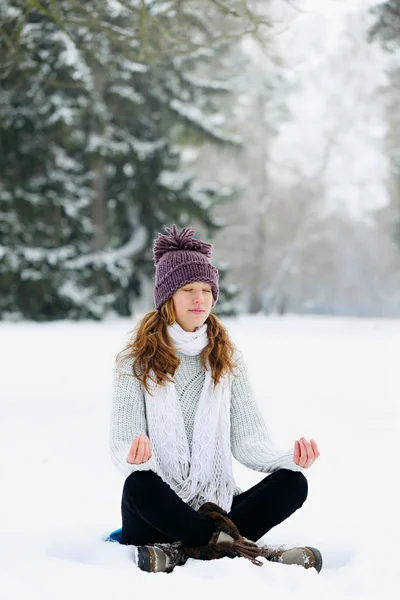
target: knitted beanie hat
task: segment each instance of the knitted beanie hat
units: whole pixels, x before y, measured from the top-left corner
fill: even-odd
[[[217,268],[210,263],[212,245],[194,238],[194,231],[191,227],[183,228],[179,234],[175,225],[171,228],[165,228],[169,235],[159,233],[154,242],[153,251],[153,259],[156,270],[154,296],[156,311],[180,288],[192,282],[205,282],[211,285],[215,305],[219,295],[219,274]]]

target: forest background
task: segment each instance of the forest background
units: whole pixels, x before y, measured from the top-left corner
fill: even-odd
[[[366,317],[400,317],[400,1],[282,0],[166,0],[2,0],[0,14],[0,320],[103,320],[113,314],[125,317],[152,308],[153,263],[151,253],[153,237],[171,223],[194,227],[198,236],[208,236],[214,246],[214,261],[221,273],[221,298],[215,310],[220,316],[241,313],[347,315]]]

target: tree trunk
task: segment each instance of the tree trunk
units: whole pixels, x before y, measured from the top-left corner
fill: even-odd
[[[260,179],[257,205],[254,216],[254,222],[253,229],[254,233],[253,240],[253,261],[250,289],[249,314],[257,314],[263,310],[264,280],[264,264],[265,252],[267,244],[267,236],[265,218],[269,206],[267,164],[268,156],[268,147],[262,134],[258,145],[260,152]],[[265,117],[267,101],[262,91],[258,96],[257,107],[261,132],[264,132]]]
[[[105,192],[106,175],[105,174],[105,159],[101,155],[93,156],[92,164],[93,178],[93,191],[91,211],[91,215],[93,227],[92,246],[92,251],[102,251],[106,247],[107,241],[107,216]]]
[[[101,147],[98,152],[93,154],[91,160],[91,168],[93,175],[93,187],[91,213],[93,232],[91,245],[93,252],[101,252],[106,248],[108,240],[107,223],[106,175],[106,160],[100,153]],[[101,69],[101,65],[98,66],[92,70],[96,94],[94,100],[99,102],[100,106],[104,101],[104,95],[106,84],[104,73]],[[105,271],[101,270],[95,274],[100,293],[103,295],[109,294],[111,290],[108,277]],[[104,135],[106,124],[100,115],[96,115],[93,127],[93,134],[101,139]]]

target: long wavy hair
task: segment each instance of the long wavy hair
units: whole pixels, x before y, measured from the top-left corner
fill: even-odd
[[[173,377],[180,364],[175,348],[168,333],[168,326],[173,324],[176,320],[176,315],[172,298],[169,298],[158,311],[152,311],[146,314],[138,323],[130,340],[116,358],[117,367],[128,358],[133,358],[132,373],[141,383],[149,394],[149,380],[162,386]],[[237,364],[233,359],[236,349],[226,329],[215,315],[210,313],[206,321],[209,343],[202,351],[200,355],[201,364],[205,369],[207,359],[210,366],[214,387],[220,382],[222,376],[233,372]],[[150,371],[154,372],[154,377],[151,376]]]

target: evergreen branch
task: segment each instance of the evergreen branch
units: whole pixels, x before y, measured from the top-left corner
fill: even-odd
[[[98,29],[111,36],[116,36],[109,38],[115,41],[120,41],[120,37],[116,37],[121,35],[126,39],[136,39],[134,35],[133,37],[128,30],[118,27],[112,23],[105,21],[98,15],[92,12],[83,4],[78,0],[68,0],[79,11],[84,13],[87,19],[86,21],[69,19],[69,22],[75,25],[86,26],[90,29],[94,30]]]
[[[148,13],[146,5],[145,0],[141,0],[140,23],[140,32],[141,48],[139,54],[139,60],[143,60],[146,55],[146,52],[148,48],[148,36],[147,23]]]
[[[211,0],[211,2],[220,8],[225,14],[229,14],[236,17],[240,17],[240,15],[236,9],[227,6],[220,0]]]
[[[183,40],[182,38],[177,42],[175,37],[171,34],[169,32],[161,23],[157,23],[156,29],[163,37],[165,42],[170,42],[169,51],[167,55],[171,53],[175,56],[179,48],[182,48],[182,43],[186,42],[185,50],[185,54],[188,50],[188,39]],[[174,44],[178,44],[177,46]]]
[[[51,5],[52,5],[53,9],[55,13],[57,12],[58,4],[57,0],[49,0]]]
[[[248,0],[241,0],[243,6],[244,12],[247,17],[253,24],[258,30],[259,26],[265,26],[270,28],[272,25],[272,23],[258,15],[256,16],[254,12],[249,8],[248,4]]]
[[[206,135],[215,142],[240,147],[243,143],[238,136],[230,136],[223,133],[225,132],[219,132],[208,126],[201,120],[190,115],[185,112],[185,103],[173,98],[168,104],[167,109],[169,110],[174,114],[178,116],[188,125],[199,132]]]
[[[99,15],[97,15],[95,11],[91,11],[83,4],[77,0],[69,0],[69,2],[77,8],[88,16],[91,17],[91,20],[97,22],[95,23],[99,24],[99,19],[100,19]]]
[[[53,13],[46,8],[40,1],[41,0],[27,0],[27,6],[32,8],[36,8],[39,12],[45,16],[50,20],[56,23],[63,29],[63,25],[61,20]]]
[[[392,5],[394,4],[390,2],[385,6],[384,10],[390,15],[400,19],[400,5]]]
[[[59,89],[79,89],[83,90],[85,89],[85,85],[81,83],[77,82],[78,83],[69,83],[59,80],[55,78],[51,79],[47,77],[43,77],[41,81],[45,82],[46,83],[52,87],[55,87]]]
[[[380,4],[371,10],[373,14],[378,16],[377,21],[370,29],[369,34],[369,39],[373,39],[376,37],[381,37],[382,46],[389,50],[385,42],[398,41],[400,45],[400,4],[395,5],[389,0],[389,2]]]
[[[186,8],[181,12],[182,21],[187,24],[190,23],[197,27],[201,31],[205,34],[206,37],[210,38],[210,31],[208,25],[208,20],[201,17],[197,12],[190,9],[190,8]]]
[[[177,4],[177,1],[176,0],[170,2],[170,6],[166,6],[165,10],[157,12],[157,16],[160,17],[166,16]]]
[[[193,43],[190,39],[178,39],[171,34],[160,22],[156,22],[155,27],[158,32],[164,40],[170,42],[171,45],[163,52],[164,56],[183,57],[187,56],[192,53],[204,49],[206,50],[211,48],[216,49],[222,45],[233,41],[237,41],[248,35],[258,38],[258,24],[269,24],[268,22],[257,20],[255,15],[251,21],[252,26],[236,32],[228,33],[224,30],[217,35],[212,36],[208,28],[200,16],[186,6],[181,13],[183,19],[192,19],[196,26],[200,28],[208,39],[201,43]],[[264,41],[261,37],[260,44],[264,44]],[[249,14],[252,14],[248,7]]]
[[[12,56],[16,51],[11,39],[6,32],[2,32],[2,39],[5,45],[8,47],[10,59],[7,61],[0,63],[1,69],[0,75],[0,79],[4,79],[8,77],[11,72],[14,62],[12,59]]]
[[[12,52],[10,55],[10,62],[8,68],[5,72],[4,77],[2,75],[0,78],[6,78],[11,72],[14,65],[19,62],[19,54],[21,43],[21,38],[22,32],[27,22],[30,10],[28,6],[27,6],[24,13],[23,18],[20,22],[19,27],[16,28],[17,32],[16,41],[14,47],[13,45],[13,50],[15,58],[12,58]],[[10,43],[12,47],[12,42],[10,37]]]
[[[105,31],[109,28],[110,23],[104,23],[99,16],[92,12],[84,5],[78,0],[70,0],[68,1],[80,11],[84,13],[89,20],[85,23],[80,23],[87,25],[88,22],[95,26]],[[78,22],[75,24],[79,24],[79,20]]]
[[[1,34],[2,38],[7,46],[8,46],[9,50],[12,51],[14,50],[14,47],[11,39],[8,34],[4,31]],[[0,30],[1,32],[1,27]]]
[[[98,10],[92,11],[80,0],[69,0],[69,4],[75,11],[75,15],[67,10],[65,15],[60,13],[60,6],[57,0],[49,0],[48,7],[43,0],[27,0],[26,15],[33,10],[37,11],[59,26],[72,41],[76,43],[71,27],[85,27],[90,31],[99,31],[106,34],[111,43],[125,44],[124,48],[134,60],[152,62],[171,56],[183,57],[203,49],[218,47],[222,43],[235,41],[246,35],[258,36],[259,25],[270,25],[256,16],[247,5],[246,0],[241,0],[248,20],[252,23],[253,28],[245,27],[242,31],[230,32],[219,31],[218,35],[214,35],[199,13],[193,11],[184,3],[178,1],[172,2],[163,10],[152,16],[144,0],[140,0],[140,4],[137,8],[125,0],[119,0],[122,6],[133,15],[139,24],[137,28],[131,29],[125,29],[103,19]],[[185,26],[185,22],[188,18],[194,21],[196,27],[202,32],[206,39],[201,42],[194,43],[190,36],[190,27]],[[227,15],[240,16],[236,8],[230,8],[221,0],[208,0],[220,11]],[[165,26],[163,17],[171,10],[176,10],[183,20],[176,26],[173,18]],[[17,50],[20,44],[20,35],[14,45],[14,57],[18,55]],[[138,44],[139,50],[134,49],[131,43]],[[13,43],[10,37],[8,46],[12,47]]]
[[[197,79],[193,78],[193,76],[173,67],[175,72],[177,72],[183,82],[196,89],[200,89],[204,90],[208,92],[227,93],[232,93],[232,86],[227,82],[220,80],[213,80]]]

